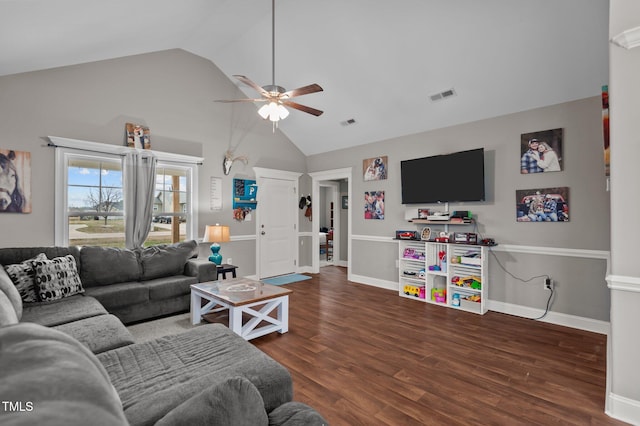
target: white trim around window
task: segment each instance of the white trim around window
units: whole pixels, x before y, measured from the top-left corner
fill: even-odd
[[[54,206],[54,244],[58,246],[65,246],[69,244],[67,177],[67,165],[70,157],[84,157],[92,159],[122,160],[123,154],[132,149],[127,147],[49,136],[52,146],[56,147],[54,179],[55,183]],[[157,158],[159,166],[179,167],[188,170],[188,183],[191,189],[187,194],[189,209],[186,233],[186,239],[196,239],[198,227],[198,175],[197,165],[202,164],[204,158],[177,154],[153,151]]]

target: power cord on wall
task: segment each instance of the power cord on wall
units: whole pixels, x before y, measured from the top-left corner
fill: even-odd
[[[502,264],[493,250],[489,246],[489,251],[494,258],[496,262],[503,271],[514,279],[523,283],[528,283],[536,279],[545,278],[549,280],[552,278],[546,274],[530,277],[532,278],[526,279],[520,278],[509,271]],[[533,320],[539,320],[545,318],[549,312],[554,294],[555,294],[554,287],[550,288],[550,293],[546,303],[545,311],[541,316],[533,318],[527,318]],[[481,240],[484,238],[477,228],[477,222],[474,222],[474,232],[479,236]]]

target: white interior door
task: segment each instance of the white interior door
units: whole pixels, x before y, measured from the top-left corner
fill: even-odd
[[[296,272],[296,238],[297,233],[296,224],[297,201],[296,182],[289,180],[263,178],[259,186],[259,197],[258,208],[260,212],[258,227],[258,238],[260,247],[259,254],[259,278],[263,278]]]

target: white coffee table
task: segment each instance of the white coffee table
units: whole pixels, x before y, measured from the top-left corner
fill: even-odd
[[[293,291],[288,289],[245,278],[239,278],[230,280],[205,282],[191,285],[191,318],[194,325],[200,323],[202,319],[202,315],[225,310],[229,310],[229,328],[235,333],[248,340],[276,331],[282,334],[288,332],[288,311],[289,295]],[[249,321],[243,322],[243,314],[249,317]],[[275,318],[269,315],[273,310],[277,312]],[[206,305],[201,304],[203,299],[207,301]]]

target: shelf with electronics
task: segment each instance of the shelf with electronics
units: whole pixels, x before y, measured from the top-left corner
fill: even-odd
[[[488,281],[488,248],[496,243],[491,240],[478,244],[477,235],[472,233],[438,233],[427,227],[421,231],[397,231],[396,238],[399,242],[399,295],[405,297],[428,303],[449,307],[479,314],[487,313]],[[468,221],[433,221],[438,225],[451,225],[474,224],[473,218]],[[415,219],[410,222],[418,224],[432,223],[427,219]]]

